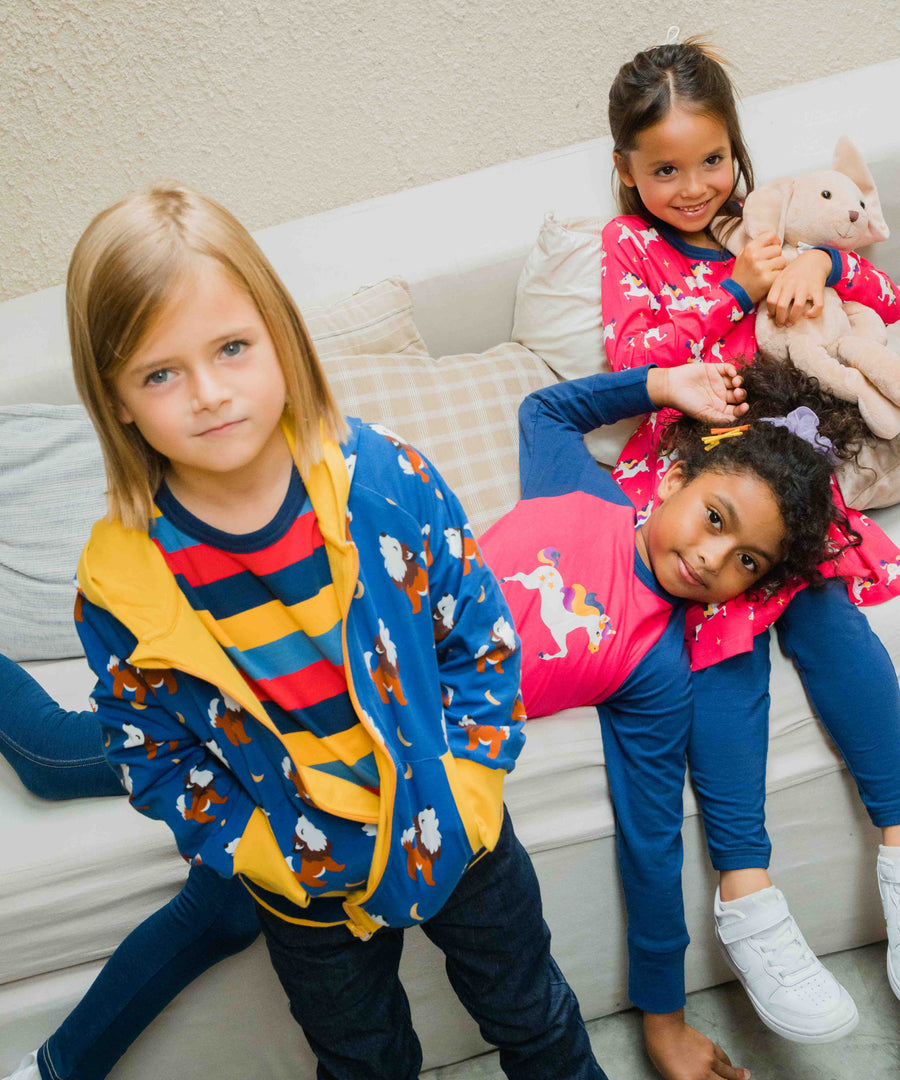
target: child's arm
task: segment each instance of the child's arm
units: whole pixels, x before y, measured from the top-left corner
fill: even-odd
[[[120,774],[134,808],[147,816],[165,821],[174,832],[179,850],[186,858],[206,865],[225,877],[233,875],[233,854],[256,804],[228,769],[178,716],[178,672],[147,672],[155,677],[150,680],[126,662],[137,640],[110,614],[83,599],[78,629],[89,662],[98,679],[92,698],[103,733],[104,754]]]
[[[520,445],[520,479],[523,498],[557,495],[576,490],[591,491],[608,500],[628,505],[629,500],[605,471],[599,468],[584,444],[583,435],[599,426],[668,406],[710,422],[733,423],[746,409],[740,377],[732,364],[719,365],[682,365],[676,368],[646,367],[562,382],[534,392],[525,399],[519,409]]]
[[[900,305],[897,301],[896,288],[890,278],[856,253],[821,247],[802,252],[777,278],[766,298],[768,312],[778,326],[792,325],[802,317],[814,318],[822,313],[824,302],[824,288],[833,287],[842,301],[855,301],[875,311],[887,325],[900,319]]]
[[[667,367],[688,363],[701,341],[711,345],[728,333],[735,323],[754,310],[754,304],[741,285],[729,278],[724,283],[704,289],[701,305],[681,309],[687,295],[678,296],[676,290],[656,292],[645,269],[651,262],[655,266],[663,256],[655,251],[656,246],[678,258],[665,241],[658,236],[642,247],[636,239],[626,236],[620,238],[621,218],[609,223],[603,230],[602,310],[606,356],[613,371],[641,366],[651,363]]]
[[[842,301],[855,301],[875,311],[886,325],[900,320],[900,304],[897,300],[897,288],[887,274],[879,270],[870,262],[854,252],[841,252],[831,249],[832,267],[826,284],[834,288]]]

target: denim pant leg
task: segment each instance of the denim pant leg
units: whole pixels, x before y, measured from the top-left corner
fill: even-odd
[[[400,982],[398,969],[403,946],[403,930],[382,927],[366,942],[353,936],[346,925],[327,927],[306,926],[285,922],[258,905],[257,910],[273,966],[287,995],[292,1015],[301,1027],[318,1061],[317,1080],[417,1080],[422,1063],[421,1047],[413,1031],[408,998]]]
[[[605,1080],[605,1074],[595,1061],[574,994],[550,954],[550,932],[543,918],[539,885],[530,858],[516,837],[507,812],[495,851],[485,855],[466,872],[442,910],[422,926],[425,933],[445,954],[448,977],[458,997],[479,1025],[483,1038],[499,1048],[501,1067],[510,1080]]]
[[[752,650],[693,673],[694,715],[688,749],[688,760],[705,827],[708,849],[713,866],[720,871],[754,867],[767,868],[772,847],[765,828],[765,786],[768,737],[770,657],[768,632],[756,635]]]
[[[872,822],[879,827],[900,824],[900,690],[892,661],[862,611],[849,600],[844,582],[831,581],[822,589],[805,589],[795,596],[776,624],[782,646],[796,664],[815,711],[841,753],[855,781]]]
[[[24,786],[35,795],[48,799],[64,799],[105,795],[122,795],[124,790],[117,775],[107,763],[102,752],[100,726],[92,712],[70,712],[61,708],[24,669],[0,654],[0,752],[15,770]]]
[[[238,879],[224,879],[207,868],[194,866],[178,896],[139,925],[113,953],[79,1004],[38,1052],[38,1066],[43,1080],[102,1080],[134,1040],[170,1001],[207,968],[249,946],[260,931],[252,898]]]

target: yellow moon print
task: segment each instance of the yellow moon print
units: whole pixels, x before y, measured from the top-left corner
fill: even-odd
[[[492,695],[490,691],[486,691],[485,694],[486,699],[492,704],[500,706],[501,702]]]
[[[180,712],[177,712],[176,715],[178,720],[183,724],[187,723],[186,722],[183,716]]]
[[[477,600],[478,604],[479,603],[483,602],[485,598],[485,590],[483,584],[481,587],[480,594]]]
[[[417,912],[418,901],[411,906],[410,912],[410,916],[414,919],[418,921],[422,921],[420,917]]]
[[[436,488],[434,493],[437,498],[443,501],[444,497],[442,491],[438,488]]]
[[[105,747],[109,747],[110,745],[111,739],[109,734],[107,734],[104,743]]]
[[[405,770],[404,777],[409,780],[413,775],[413,771],[411,765],[407,762],[406,772]]]
[[[143,710],[147,708],[146,704],[139,703],[135,700],[131,700],[130,703],[132,707],[138,710]]]
[[[397,731],[397,735],[402,744],[408,747],[412,746],[412,743],[406,740],[403,735],[398,724]]]
[[[356,585],[355,594],[355,598],[360,599],[364,594],[364,586],[362,581],[358,580]]]
[[[264,774],[256,775],[251,772],[251,776],[254,781],[258,783],[264,779]]]

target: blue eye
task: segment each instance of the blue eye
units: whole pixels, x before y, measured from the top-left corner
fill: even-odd
[[[171,372],[167,369],[159,369],[148,374],[145,379],[145,385],[164,385],[169,379]]]
[[[229,358],[233,358],[239,355],[243,351],[247,344],[247,342],[239,340],[235,340],[226,343],[222,348],[222,354]]]

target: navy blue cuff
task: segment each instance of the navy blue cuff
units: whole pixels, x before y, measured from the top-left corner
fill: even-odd
[[[843,272],[843,268],[840,251],[826,246],[816,245],[814,249],[823,251],[829,254],[832,260],[832,268],[825,283],[826,287],[832,287],[840,281]]]
[[[629,997],[633,1005],[646,1012],[663,1014],[673,1012],[685,1005],[684,947],[663,953],[652,953],[629,942]]]
[[[733,279],[729,277],[725,279],[719,284],[737,300],[745,314],[749,314],[753,310],[755,306],[743,288]]]

